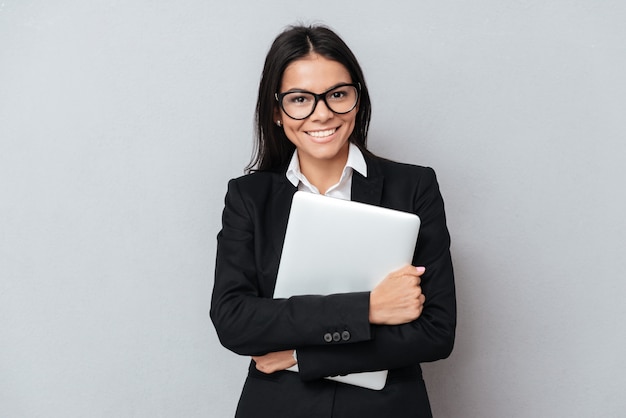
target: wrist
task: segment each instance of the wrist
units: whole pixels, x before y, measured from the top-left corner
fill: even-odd
[[[374,291],[370,292],[369,300],[368,319],[369,323],[372,324],[376,324],[378,319],[376,313],[376,305]]]

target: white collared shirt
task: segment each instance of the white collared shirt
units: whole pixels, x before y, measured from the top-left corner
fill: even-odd
[[[365,177],[367,176],[367,166],[362,153],[358,147],[354,144],[350,142],[348,156],[346,164],[342,172],[339,182],[332,186],[326,191],[325,195],[330,197],[339,198],[345,200],[351,200],[351,190],[353,171],[356,171]],[[319,190],[313,185],[308,180],[300,170],[299,158],[296,150],[293,154],[285,175],[289,181],[301,191],[320,194]]]

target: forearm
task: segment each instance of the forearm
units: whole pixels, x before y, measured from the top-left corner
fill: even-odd
[[[276,300],[249,296],[239,296],[215,300],[211,310],[211,316],[221,342],[227,348],[241,355],[256,355],[308,346],[327,345],[339,345],[368,340],[371,336],[371,328],[368,321],[369,293],[349,293],[325,296],[298,296],[287,299]]]
[[[312,346],[304,347],[298,350],[298,361],[300,373],[303,380],[310,380],[328,376],[339,375],[359,372],[399,368],[426,362],[438,360],[449,356],[454,342],[454,326],[445,327],[435,326],[427,321],[419,319],[413,323],[393,326],[373,326],[372,339],[366,341],[353,344],[339,346]]]

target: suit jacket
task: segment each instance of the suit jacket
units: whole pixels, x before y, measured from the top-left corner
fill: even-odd
[[[323,296],[300,296],[277,300],[272,298],[292,197],[297,189],[287,180],[284,169],[273,172],[257,172],[230,181],[226,195],[222,229],[219,233],[211,316],[221,342],[227,348],[238,354],[249,356],[297,348],[299,373],[284,371],[266,375],[256,370],[252,361],[237,410],[237,417],[397,417],[429,417],[431,412],[419,364],[447,357],[452,351],[456,321],[455,288],[443,202],[433,169],[398,163],[367,155],[368,178],[354,171],[352,183],[352,200],[417,214],[422,222],[412,265],[427,267],[422,279],[422,289],[426,299],[422,315],[411,323],[393,326],[369,325],[369,292],[352,293]],[[386,386],[380,392],[327,380],[322,377],[385,369],[390,370]],[[328,342],[327,333],[343,336]]]

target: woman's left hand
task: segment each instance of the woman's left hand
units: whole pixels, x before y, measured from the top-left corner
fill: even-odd
[[[273,352],[260,356],[252,356],[252,358],[256,364],[256,369],[266,374],[270,374],[278,371],[285,370],[297,364],[293,354],[295,350],[285,350],[287,351]]]

